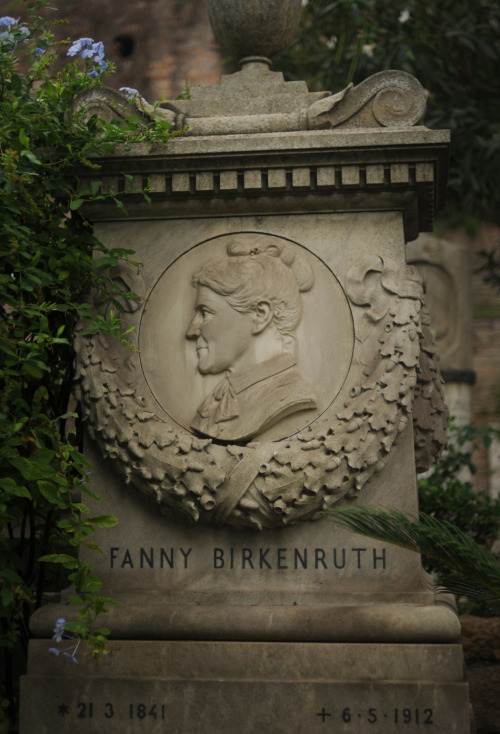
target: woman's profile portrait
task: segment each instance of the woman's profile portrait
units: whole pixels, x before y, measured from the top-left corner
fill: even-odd
[[[296,333],[302,314],[301,293],[313,288],[314,278],[311,266],[290,248],[276,244],[276,238],[256,235],[254,240],[239,241],[236,234],[226,247],[227,257],[212,259],[193,275],[192,285],[196,290],[195,311],[185,335],[196,350],[198,372],[202,375],[221,375],[220,381],[201,403],[191,421],[191,428],[200,434],[223,440],[240,441],[252,438],[292,413],[318,407],[314,392],[297,367]]]

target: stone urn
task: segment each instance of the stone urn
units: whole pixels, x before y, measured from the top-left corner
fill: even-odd
[[[216,39],[222,50],[236,60],[251,56],[271,58],[283,51],[290,43],[297,31],[301,12],[302,0],[207,0],[209,18]]]

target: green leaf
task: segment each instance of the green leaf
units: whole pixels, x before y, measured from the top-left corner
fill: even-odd
[[[8,607],[13,603],[14,599],[12,589],[3,587],[5,588],[0,589],[0,606],[4,608],[4,609]]]
[[[16,483],[15,480],[9,477],[2,477],[0,480],[0,487],[6,492],[18,497],[24,497],[28,499],[33,498],[30,492],[27,488]]]
[[[15,94],[20,94],[22,91],[22,80],[20,76],[14,73],[11,76],[11,87]]]
[[[35,165],[39,166],[43,164],[40,160],[32,151],[28,150],[24,150],[22,151],[21,152],[21,156],[26,157],[29,161]]]
[[[24,457],[11,458],[10,462],[22,475],[26,480],[30,481],[45,478],[47,475],[47,467],[43,464],[32,461]]]
[[[62,508],[66,506],[66,504],[62,499],[60,495],[60,488],[55,484],[46,480],[38,480],[37,483],[38,488],[42,495],[52,504]]]
[[[79,565],[79,561],[75,558],[66,554],[49,554],[42,556],[38,559],[41,562],[53,563],[62,565],[66,568],[71,569],[77,569]]]
[[[99,545],[93,542],[87,542],[87,541],[83,543],[86,547],[92,550],[96,551],[100,553],[104,553],[104,552],[100,547]]]
[[[115,526],[118,522],[117,518],[111,515],[99,515],[85,519],[85,523],[91,525],[98,527],[111,527]]]
[[[95,181],[91,181],[90,186],[91,193],[95,196],[99,191],[102,185],[102,181],[94,180]]]
[[[23,365],[24,371],[31,376],[37,379],[42,378],[44,371],[49,368],[45,365],[43,370],[37,365],[30,362],[25,362]]]
[[[2,568],[0,571],[0,578],[6,582],[12,584],[10,585],[15,585],[24,586],[24,582],[22,578],[16,572],[9,568]]]
[[[19,133],[19,139],[22,145],[26,148],[28,148],[30,144],[30,139],[26,134],[24,130],[25,129],[21,129]]]

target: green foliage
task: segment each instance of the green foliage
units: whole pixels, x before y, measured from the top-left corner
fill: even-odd
[[[471,537],[450,523],[422,513],[417,517],[412,517],[392,508],[382,508],[366,506],[332,508],[328,511],[335,521],[357,533],[402,547],[419,553],[446,567],[447,572],[438,576],[438,585],[453,593],[488,600],[500,600],[500,562],[485,548],[475,543]]]
[[[497,248],[495,248],[489,251],[481,251],[479,254],[482,261],[481,267],[477,268],[476,272],[481,273],[485,282],[498,292],[500,291],[500,253]]]
[[[437,577],[438,585],[459,596],[459,611],[485,615],[497,615],[500,610],[500,561],[489,550],[498,536],[500,528],[500,498],[494,499],[484,493],[475,493],[471,480],[463,477],[473,475],[476,470],[473,460],[473,451],[480,444],[488,446],[499,431],[487,426],[456,426],[452,423],[449,430],[451,443],[439,464],[434,467],[427,477],[419,480],[419,501],[420,511],[418,517],[411,517],[392,508],[368,507],[355,507],[331,509],[335,521],[356,532],[421,553],[424,567]]]
[[[452,424],[449,430],[450,442],[447,450],[438,465],[434,466],[429,475],[418,481],[420,512],[450,523],[469,535],[477,543],[489,549],[497,538],[500,530],[500,498],[495,499],[483,492],[475,492],[470,478],[477,472],[473,460],[473,451],[480,443],[489,446],[493,437],[498,436],[498,431],[490,427],[469,425],[457,427]],[[428,571],[443,571],[442,567],[430,563]]]
[[[416,76],[428,92],[428,115],[425,123],[432,128],[450,128],[452,136],[449,184],[450,200],[449,215],[469,224],[480,216],[498,220],[500,208],[500,176],[497,160],[500,149],[500,84],[498,75],[491,72],[500,65],[500,4],[494,0],[448,0],[442,1],[398,0],[309,0],[303,11],[302,31],[294,45],[277,62],[289,78],[305,78],[314,90],[326,89],[335,92],[346,87],[351,81],[357,84],[372,74],[387,69],[401,69]]]
[[[73,632],[101,649],[106,641],[102,628],[95,628],[95,620],[111,601],[100,594],[100,583],[89,564],[81,562],[78,551],[81,545],[96,549],[90,538],[95,528],[113,526],[115,518],[91,514],[84,498],[98,499],[88,484],[88,463],[77,445],[74,414],[68,412],[73,374],[72,336],[76,322],[84,318],[90,331],[103,330],[123,340],[118,294],[96,268],[92,253],[97,251],[101,264],[112,265],[132,254],[127,249],[108,249],[93,236],[91,228],[83,213],[85,201],[102,199],[98,167],[92,158],[104,149],[112,152],[117,141],[122,144],[139,140],[165,140],[171,135],[165,120],[145,124],[143,115],[129,119],[126,125],[85,119],[70,103],[77,92],[102,83],[101,73],[107,66],[101,44],[95,44],[94,55],[68,62],[58,74],[51,71],[57,56],[57,45],[48,24],[38,16],[45,0],[27,3],[25,20],[0,18],[0,322],[0,597],[1,645],[9,649],[27,647],[29,614],[41,604],[45,589],[72,582],[76,593],[71,600],[79,607],[78,622],[73,623]],[[108,321],[93,316],[88,302],[91,289],[97,290],[102,301],[108,300],[112,307]],[[95,169],[96,180],[83,191],[73,171],[82,165]],[[16,696],[9,670],[6,675],[10,705]],[[124,203],[110,193],[118,207]]]
[[[493,438],[498,437],[498,430],[486,425],[468,425],[457,427],[452,423],[449,429],[450,443],[439,464],[434,467],[426,478],[418,480],[420,513],[448,523],[457,528],[478,544],[489,550],[500,534],[500,498],[493,498],[484,492],[475,492],[471,479],[477,470],[473,460],[473,452],[479,445],[490,446]],[[470,599],[459,599],[459,611],[488,616],[500,613],[500,602],[476,598]],[[442,578],[446,576],[447,570],[446,562],[424,556],[423,563],[426,569]]]

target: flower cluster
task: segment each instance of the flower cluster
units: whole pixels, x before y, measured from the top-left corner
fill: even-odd
[[[76,657],[76,653],[81,642],[78,641],[67,648],[61,649],[53,647],[49,648],[49,653],[56,656],[62,655],[74,663],[78,663],[78,659]],[[58,642],[60,642],[64,639],[72,639],[71,635],[65,633],[66,620],[63,618],[56,619],[54,630],[53,639]]]
[[[123,93],[129,100],[137,100],[143,103],[147,104],[147,100],[143,97],[141,95],[137,89],[125,86],[119,88],[119,91]]]
[[[90,77],[95,77],[101,74],[106,70],[108,65],[104,58],[104,46],[102,42],[96,42],[91,38],[80,38],[72,43],[67,52],[67,56],[74,56],[79,55],[83,59],[88,59],[94,62],[98,66],[88,73]]]
[[[8,16],[2,16],[0,19],[0,44],[10,44],[8,45],[16,44],[18,40],[22,39],[26,40],[30,36],[30,32],[25,25],[18,26],[20,18],[15,19],[15,18]]]

